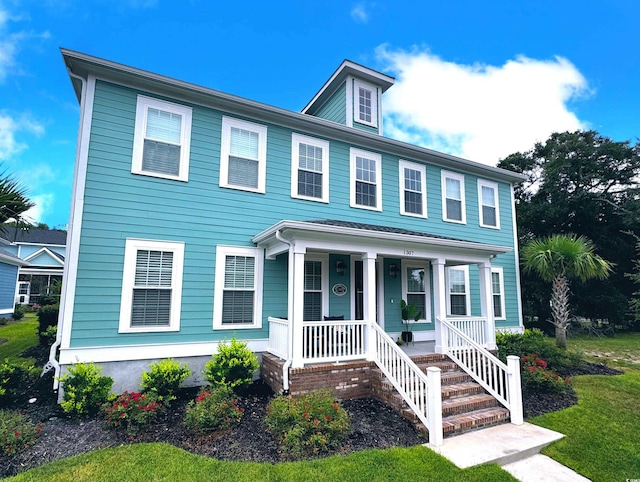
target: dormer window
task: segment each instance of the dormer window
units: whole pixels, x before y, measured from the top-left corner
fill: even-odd
[[[355,79],[354,84],[354,108],[355,120],[356,122],[376,127],[378,126],[378,116],[377,89],[373,86]]]

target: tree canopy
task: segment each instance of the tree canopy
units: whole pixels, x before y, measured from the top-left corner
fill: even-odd
[[[22,219],[22,214],[35,205],[26,197],[26,191],[19,181],[5,171],[0,172],[0,224],[3,224],[12,219],[19,223]]]

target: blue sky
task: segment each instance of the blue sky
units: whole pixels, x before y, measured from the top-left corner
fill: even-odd
[[[434,1],[247,1],[243,2],[135,0],[0,0],[0,161],[4,169],[20,178],[37,206],[28,213],[32,221],[60,227],[68,223],[79,109],[58,49],[63,47],[299,112],[345,58],[397,77],[396,83],[383,97],[385,135],[493,165],[512,152],[527,150],[554,131],[595,129],[613,139],[635,141],[640,132],[640,45],[636,27],[640,14],[638,0]]]

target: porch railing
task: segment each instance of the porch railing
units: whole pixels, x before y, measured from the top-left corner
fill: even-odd
[[[463,332],[479,345],[486,346],[486,319],[478,317],[464,317],[458,318],[448,317],[447,320],[449,322],[459,330]]]
[[[437,319],[442,328],[442,343],[447,355],[478,383],[511,412],[511,422],[515,424],[522,424],[523,420],[519,357],[509,356],[507,366],[477,342],[448,320]]]
[[[289,320],[281,318],[268,317],[269,325],[269,332],[268,351],[277,356],[285,360],[289,358],[288,348],[289,336]]]
[[[366,322],[362,320],[328,320],[324,321],[304,321],[303,326],[303,361],[313,363],[329,361],[336,362],[362,359],[366,357],[365,336]]]
[[[375,337],[375,362],[380,369],[424,425],[429,430],[429,443],[435,445],[442,445],[443,434],[442,423],[442,405],[440,369],[436,367],[429,367],[426,374],[396,344],[377,323],[372,323],[373,333]]]

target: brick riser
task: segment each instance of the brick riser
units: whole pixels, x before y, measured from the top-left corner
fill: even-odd
[[[467,374],[459,370],[456,364],[443,355],[423,355],[411,358],[423,371],[429,366],[438,366],[441,370],[443,417],[443,432],[445,436],[452,436],[463,432],[508,422],[509,418],[509,411],[501,405]],[[398,393],[393,386],[378,369],[373,369],[372,374],[372,387],[373,395],[385,403],[413,423],[418,431],[426,435],[428,431]]]

